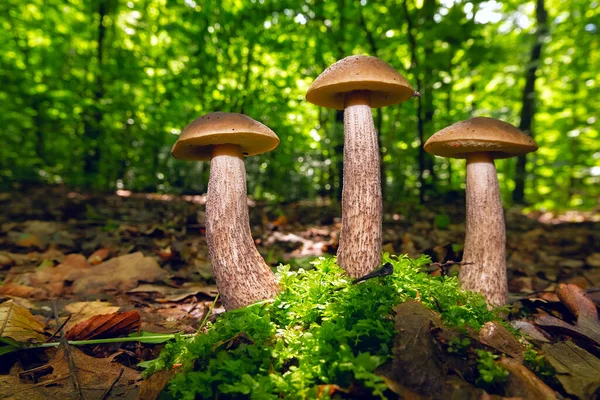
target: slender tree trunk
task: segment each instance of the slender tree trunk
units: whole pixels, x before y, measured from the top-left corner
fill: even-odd
[[[86,147],[87,153],[84,160],[84,171],[86,175],[86,181],[90,177],[95,178],[99,171],[99,166],[101,158],[101,124],[103,119],[103,115],[100,108],[100,103],[104,96],[102,73],[104,40],[106,35],[106,29],[103,23],[104,18],[107,14],[107,5],[105,0],[99,0],[97,12],[98,16],[98,33],[96,43],[97,47],[96,51],[97,69],[95,76],[94,103],[88,113],[84,118],[84,128],[86,140]]]
[[[380,162],[380,175],[382,183],[381,187],[382,197],[384,200],[387,190],[386,183],[387,185],[385,162],[385,156],[386,150],[383,144],[382,124],[383,114],[382,108],[378,108],[375,119],[375,127],[378,139],[379,154]],[[363,6],[359,6],[359,10],[360,24],[365,34],[369,47],[372,56],[378,57],[378,47],[376,43],[375,38],[371,30],[367,26],[363,12]]]
[[[419,144],[418,154],[419,174],[419,200],[422,205],[424,202],[424,196],[426,188],[425,173],[428,168],[433,174],[433,162],[423,148],[425,140],[425,127],[427,123],[431,122],[433,115],[433,99],[429,84],[425,89],[424,97],[419,96],[417,100],[417,125]],[[403,0],[402,5],[408,27],[408,38],[410,47],[411,59],[411,67],[415,72],[417,91],[421,93],[424,89],[423,82],[430,78],[431,71],[429,67],[424,68],[423,74],[424,78],[422,80],[419,70],[421,66],[418,59],[417,52],[417,44],[414,31],[414,25],[407,4],[407,0]],[[427,0],[423,7],[425,11],[424,20],[424,25],[429,26],[433,21],[433,17],[436,5],[435,0]],[[429,54],[433,52],[433,48],[427,47],[424,51]]]
[[[537,0],[536,5],[536,11],[537,29],[535,35],[535,42],[531,50],[530,59],[526,73],[526,79],[522,99],[522,105],[519,128],[523,131],[533,135],[532,128],[532,124],[535,113],[535,88],[536,74],[541,57],[543,43],[548,33],[547,22],[548,15],[545,7],[544,0]],[[515,204],[521,204],[525,203],[524,192],[527,160],[526,155],[518,156],[516,168],[515,185],[512,195],[513,200]]]

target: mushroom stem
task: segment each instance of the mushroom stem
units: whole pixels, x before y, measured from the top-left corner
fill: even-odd
[[[461,269],[459,277],[463,288],[482,293],[489,305],[500,306],[506,304],[507,294],[507,283],[505,249],[505,222],[496,170],[493,159],[489,152],[467,153],[466,213],[466,234],[463,261],[475,263],[471,265],[464,265]]]
[[[211,165],[206,206],[206,233],[210,257],[217,285],[224,307],[229,310],[245,306],[261,300],[274,297],[278,290],[276,278],[257,250],[251,235],[247,203],[246,174],[241,147],[237,145],[218,145],[214,147]]]
[[[374,126],[370,104],[370,94],[366,91],[354,91],[346,94],[344,117],[344,151],[343,174],[342,207],[342,224],[337,259],[338,263],[352,277],[357,278],[365,275],[379,267],[381,261],[382,241],[382,200],[380,174],[378,139]]]

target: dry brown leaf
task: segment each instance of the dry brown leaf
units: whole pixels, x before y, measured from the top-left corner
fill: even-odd
[[[556,377],[565,389],[567,393],[574,395],[582,399],[588,399],[600,389],[600,360],[590,353],[571,342],[569,341],[555,344],[546,344],[542,346],[542,351],[550,365],[556,370]]]
[[[141,317],[139,311],[128,311],[130,312],[117,313],[102,315],[97,315],[79,323],[69,329],[66,335],[68,340],[85,340],[108,337],[115,337],[120,335],[129,333],[140,328],[141,324]]]
[[[103,262],[110,254],[110,250],[106,248],[103,248],[96,250],[87,260],[89,264],[93,265],[97,265]]]
[[[15,283],[7,283],[7,284],[0,286],[0,294],[7,296],[10,296],[24,298],[38,298],[43,296],[45,292],[42,289],[24,285],[20,285]]]
[[[543,382],[531,371],[525,367],[518,361],[507,357],[503,357],[496,362],[509,372],[509,376],[505,386],[505,395],[510,396],[528,399],[556,399],[557,397],[555,392]]]
[[[518,359],[522,359],[525,348],[510,331],[497,321],[486,322],[474,338],[478,340],[482,343],[510,356]]]
[[[72,288],[74,294],[91,294],[103,292],[110,290],[126,291],[137,286],[139,281],[150,282],[161,281],[168,278],[168,273],[160,267],[156,261],[150,257],[146,257],[140,252],[135,253],[113,258],[88,270],[80,271],[72,276],[73,283]]]
[[[35,319],[29,310],[16,304],[12,300],[4,303],[0,304],[0,337],[9,338],[21,343],[36,342],[44,342],[46,338],[43,333],[45,328],[40,322]]]
[[[70,374],[75,373],[82,390],[83,398],[88,399],[96,399],[110,389],[110,398],[130,398],[137,390],[141,378],[139,372],[113,361],[113,357],[101,358],[95,358],[86,355],[75,347],[71,347],[70,351],[75,365],[75,371],[70,370],[66,355],[62,347],[58,350],[50,362],[46,365],[31,371],[18,371],[15,367],[11,372],[8,389],[2,391],[1,398],[30,400],[35,399],[73,399],[73,387]],[[25,380],[31,376],[35,376],[35,383]]]
[[[62,294],[65,285],[65,281],[72,281],[82,274],[82,271],[86,271],[90,268],[84,256],[80,254],[70,254],[64,258],[63,262],[54,268],[44,268],[36,270],[36,272],[28,275],[30,281],[32,286],[43,288],[46,292],[48,296],[58,296]]]
[[[600,346],[600,322],[598,319],[598,313],[594,303],[583,289],[573,284],[559,284],[556,293],[560,300],[565,306],[577,319],[575,324],[573,325],[550,315],[546,315],[536,318],[535,322],[540,326],[547,328],[554,328],[570,334],[574,337],[590,341],[596,346]]]
[[[110,314],[118,312],[121,307],[115,306],[108,302],[94,301],[90,302],[76,302],[65,305],[65,310],[71,313],[71,317],[65,326],[65,330],[68,330],[78,323],[97,315]]]
[[[157,372],[152,375],[147,379],[143,380],[141,384],[137,399],[140,400],[154,400],[158,398],[160,394],[169,382],[178,371],[175,369],[171,369],[169,370],[162,370]]]

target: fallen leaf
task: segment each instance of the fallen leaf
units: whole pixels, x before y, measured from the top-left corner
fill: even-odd
[[[139,281],[150,282],[161,281],[168,278],[168,273],[160,267],[156,261],[150,257],[146,257],[140,252],[135,253],[113,258],[86,271],[80,271],[79,276],[73,276],[73,293],[78,294],[89,294],[105,292],[107,290],[111,290],[126,291],[137,286]]]
[[[17,246],[22,247],[31,247],[42,248],[42,244],[40,240],[37,236],[30,234],[26,233],[22,233],[18,238],[15,243]]]
[[[540,326],[547,328],[554,328],[573,335],[578,338],[588,340],[597,346],[600,346],[600,324],[596,307],[594,303],[583,289],[573,284],[559,284],[556,293],[560,300],[565,306],[577,319],[574,325],[568,323],[551,315],[546,315],[536,318],[535,322]]]
[[[44,326],[34,318],[30,311],[23,307],[16,304],[12,301],[8,301],[0,304],[0,338],[9,338],[21,343],[36,342],[44,342],[46,338],[43,333],[44,331]]]
[[[596,268],[600,268],[600,253],[594,253],[585,258],[585,263],[589,265]]]
[[[110,254],[110,250],[106,248],[102,248],[97,250],[89,256],[87,260],[89,264],[93,265],[97,265],[104,261]]]
[[[53,297],[61,295],[63,291],[66,281],[72,281],[78,277],[81,272],[89,269],[89,265],[85,257],[80,254],[71,254],[66,256],[61,264],[53,268],[45,268],[39,269],[34,273],[26,275],[31,285],[42,288],[46,292],[48,296]]]
[[[521,320],[511,320],[511,325],[522,333],[526,335],[529,341],[530,340],[546,343],[550,342],[543,332],[541,331],[532,324],[527,321]]]
[[[504,387],[504,395],[512,397],[517,397],[527,399],[556,399],[557,397],[555,392],[543,382],[531,371],[524,366],[517,360],[506,357],[502,357],[497,363],[510,373]]]
[[[75,325],[97,315],[110,314],[118,312],[121,307],[115,306],[108,302],[92,301],[90,302],[76,302],[65,305],[64,309],[71,314],[71,317],[64,327],[67,331]]]
[[[47,365],[27,371],[20,371],[16,368],[12,369],[8,380],[9,384],[2,392],[3,397],[13,399],[24,400],[47,399],[73,399],[73,386],[71,377],[74,373],[81,387],[83,399],[93,399],[100,398],[99,394],[105,393],[110,390],[110,396],[104,398],[129,398],[132,394],[134,397],[141,378],[139,372],[115,362],[113,357],[101,358],[95,358],[86,355],[75,347],[69,347],[75,369],[71,370],[66,353],[61,346]]]
[[[15,260],[7,253],[2,252],[1,254],[0,252],[0,269],[12,266],[15,262]]]
[[[171,369],[169,370],[162,370],[157,372],[153,374],[147,379],[143,380],[140,386],[140,390],[137,399],[140,400],[154,400],[158,398],[161,393],[168,383],[173,377],[177,373],[177,369]]]
[[[7,296],[10,296],[22,298],[37,298],[42,297],[45,293],[42,289],[30,286],[17,284],[12,282],[4,285],[0,286],[0,294]]]
[[[442,326],[440,317],[426,308],[420,303],[413,301],[408,301],[393,308],[395,313],[394,320],[395,327],[399,334],[395,337],[392,351],[393,359],[376,370],[377,374],[410,390],[425,395],[431,395],[435,393],[439,393],[443,390],[445,377],[449,368],[441,358],[439,347],[431,333],[432,326]]]
[[[127,334],[140,328],[141,324],[141,317],[138,311],[127,312],[99,315],[94,316],[84,321],[80,322],[67,331],[66,336],[68,340],[86,340],[98,338],[115,337],[123,334]]]
[[[600,360],[585,350],[570,341],[553,344],[546,344],[542,346],[542,351],[550,365],[556,370],[556,377],[567,393],[574,395],[582,399],[590,399],[600,388]]]
[[[510,331],[497,321],[490,321],[485,323],[478,333],[476,339],[482,343],[514,358],[522,359],[525,348]]]

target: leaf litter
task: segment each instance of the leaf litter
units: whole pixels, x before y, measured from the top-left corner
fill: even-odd
[[[63,328],[66,333],[75,323],[89,322],[88,328],[103,326],[102,319],[121,318],[116,316],[136,310],[140,314],[141,328],[161,333],[192,332],[210,309],[210,321],[218,320],[217,314],[223,310],[217,307],[209,309],[215,294],[203,229],[203,213],[195,198],[162,197],[132,194],[130,197],[78,194],[76,196],[60,189],[32,188],[14,199],[3,198],[3,212],[0,214],[0,299],[27,306],[33,319],[47,328],[15,341],[41,341],[60,329],[52,319],[48,300],[58,296],[62,324],[71,315],[71,320]],[[600,231],[598,222],[582,220],[570,222],[559,216],[507,213],[507,244],[511,306],[507,315],[512,325],[522,329],[528,352],[546,360],[545,368],[555,368],[555,379],[544,378],[543,384],[562,395],[590,398],[597,389],[594,377],[578,365],[593,365],[598,358],[595,321],[589,304],[597,305],[600,298]],[[256,204],[251,208],[252,231],[262,255],[272,267],[287,261],[298,268],[320,255],[335,254],[341,221],[332,216],[339,215],[337,206],[321,201],[318,207],[306,202],[283,206]],[[416,256],[427,253],[433,261],[449,268],[433,268],[431,274],[455,273],[461,265],[450,265],[447,261],[459,264],[464,239],[464,204],[445,205],[437,212],[409,208],[401,216],[390,209],[384,214],[384,247],[387,251],[406,252]],[[482,388],[465,372],[477,367],[474,349],[480,347],[498,357],[489,360],[510,372],[503,395],[532,396],[547,390],[525,371],[518,348],[509,338],[511,332],[493,339],[483,337],[475,331],[457,336],[470,339],[462,362],[448,362],[452,373],[464,378],[447,379],[443,389],[466,393],[502,393],[493,387]],[[93,356],[116,354],[113,364],[134,366],[131,362],[155,359],[162,345],[128,343],[85,346],[82,349],[92,359],[85,362],[101,364],[101,359]],[[16,369],[12,373],[5,367],[0,383],[18,377],[16,370],[31,369],[32,362],[56,355],[57,349],[21,350],[3,356]],[[439,330],[429,329],[430,339],[444,350],[456,347]],[[323,384],[319,390],[349,396],[356,395],[356,387]],[[586,312],[570,306],[575,301],[566,299],[589,291]],[[84,316],[82,308],[68,307],[77,303],[94,303],[101,299],[105,304]],[[418,395],[416,391],[397,381],[387,380],[399,393]],[[116,376],[106,377],[102,383],[109,389]],[[137,392],[138,382],[126,388],[131,393]],[[561,297],[561,287],[569,285],[569,293]],[[54,383],[66,391],[68,383]],[[121,364],[124,353],[130,365]],[[43,382],[25,382],[32,387]],[[574,295],[572,286],[582,288]],[[24,203],[36,202],[35,209]]]

